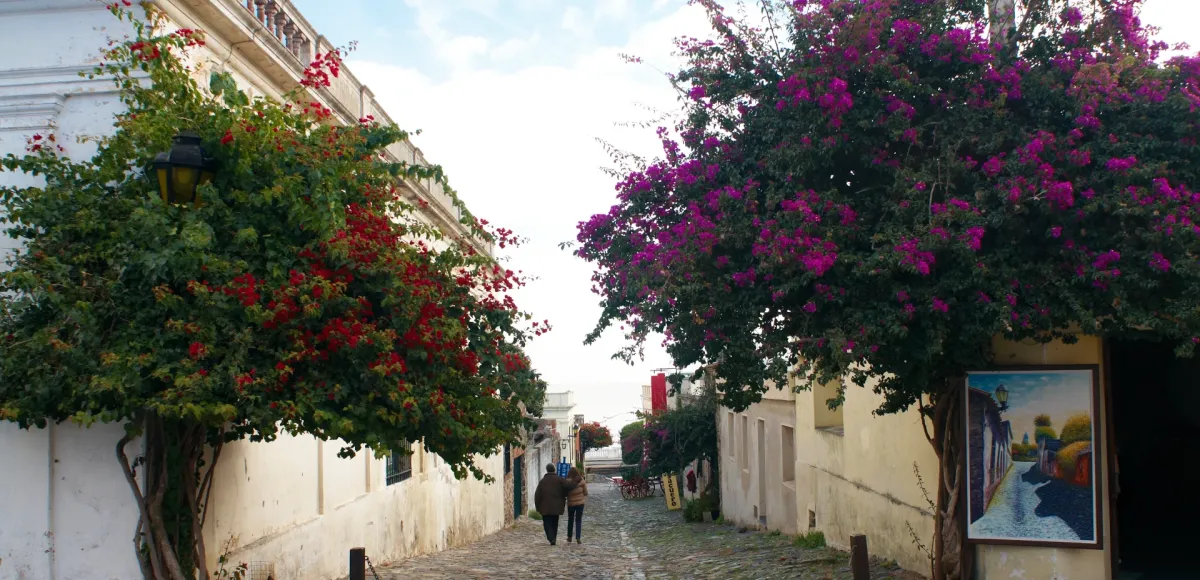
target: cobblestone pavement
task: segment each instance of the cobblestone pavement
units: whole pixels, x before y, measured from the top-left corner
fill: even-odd
[[[513,526],[467,546],[414,558],[379,569],[380,580],[549,578],[577,580],[602,579],[674,580],[678,579],[749,580],[771,579],[850,580],[848,554],[825,548],[810,550],[795,547],[788,536],[758,532],[740,532],[732,526],[710,523],[685,523],[680,512],[668,512],[661,496],[644,500],[622,500],[614,485],[603,481],[588,485],[591,493],[585,512],[581,545],[565,543],[566,515],[560,519],[559,544],[551,547],[545,540],[541,522],[522,518]],[[871,571],[873,580],[894,579],[912,580],[920,577],[877,562]]]

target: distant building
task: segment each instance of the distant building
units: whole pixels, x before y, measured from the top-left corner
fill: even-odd
[[[576,455],[571,437],[575,404],[573,391],[560,392],[546,393],[542,416],[553,421],[553,426],[559,439],[558,443],[560,456],[565,457],[568,463],[574,464],[576,460]]]

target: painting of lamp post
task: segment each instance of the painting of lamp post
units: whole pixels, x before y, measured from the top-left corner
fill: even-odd
[[[1098,391],[1097,366],[1076,366],[968,372],[965,399],[966,412],[968,541],[979,543],[1021,544],[1100,548],[1100,510],[1096,460],[1092,450],[1098,451],[1096,426]]]

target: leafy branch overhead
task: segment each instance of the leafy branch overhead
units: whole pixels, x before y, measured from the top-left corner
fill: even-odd
[[[985,18],[985,2],[854,0],[775,2],[771,26],[732,17],[714,0],[698,0],[707,9],[714,40],[683,39],[679,47],[688,64],[671,78],[681,90],[681,122],[658,130],[664,154],[653,162],[625,162],[616,205],[579,225],[577,255],[595,265],[593,284],[604,309],[591,341],[612,324],[624,326],[629,343],[620,355],[634,357],[649,336],[662,335],[676,366],[714,365],[725,405],[742,410],[793,371],[824,384],[846,376],[883,394],[881,413],[900,411],[945,388],[947,379],[989,364],[992,338],[1072,341],[1076,331],[1107,336],[1147,332],[1178,345],[1180,355],[1190,355],[1200,333],[1200,262],[1200,198],[1197,188],[1200,58],[1158,58],[1165,47],[1137,20],[1137,0],[1041,1],[1012,26]]]

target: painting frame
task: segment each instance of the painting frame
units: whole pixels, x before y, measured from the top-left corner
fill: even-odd
[[[1101,414],[1101,368],[1099,364],[999,366],[966,371],[962,388],[964,420],[962,438],[965,462],[962,519],[966,543],[973,545],[1001,545],[1100,550],[1104,547],[1104,479],[1107,475],[1107,429]],[[1088,400],[1075,402],[1074,407],[1080,412],[1070,417],[1066,422],[1077,421],[1071,433],[1078,436],[1078,416],[1087,413],[1089,433],[1086,447],[1080,439],[1060,449],[1070,454],[1072,468],[1059,469],[1057,455],[1063,440],[1045,436],[1034,426],[1033,455],[1014,456],[1018,439],[1012,428],[1011,420],[998,421],[1004,428],[987,427],[991,433],[1007,434],[1007,460],[992,458],[990,464],[1000,463],[1005,468],[998,481],[988,481],[987,451],[979,452],[989,438],[981,433],[989,421],[978,417],[990,413],[990,409],[973,414],[972,398],[985,410],[989,405],[1004,406],[1003,412],[1009,410],[1007,402],[997,402],[997,392],[987,390],[989,383],[1009,378],[1023,382],[1069,381],[1073,393],[1087,393]],[[992,521],[980,523],[999,493],[1002,501],[1020,492],[1014,490],[1016,479],[1005,485],[1010,475],[1030,484],[1021,496],[1030,500],[1029,490],[1040,490],[1044,486],[1069,493],[1074,506],[1087,505],[1091,510],[1091,529],[1087,530],[1077,510],[1063,511],[1067,518],[1042,519],[1042,513],[1038,513],[1037,521],[1048,521],[1056,532],[999,534],[993,530],[1009,526]],[[1000,517],[1031,530],[1024,517],[1007,517],[1013,508],[1003,506],[995,512]],[[1031,442],[1027,431],[1021,439],[1021,453],[1029,454]],[[1078,489],[1080,480],[1085,480],[1093,496],[1085,503],[1086,496]],[[1042,497],[1030,513],[1043,512]],[[1088,470],[1077,469],[1085,456]],[[973,389],[987,396],[986,402],[978,392],[972,394]],[[1034,504],[1017,501],[1022,507]],[[1056,501],[1063,496],[1055,493],[1053,497]],[[1017,465],[1032,460],[1033,465]],[[992,412],[993,420],[1001,416]]]

